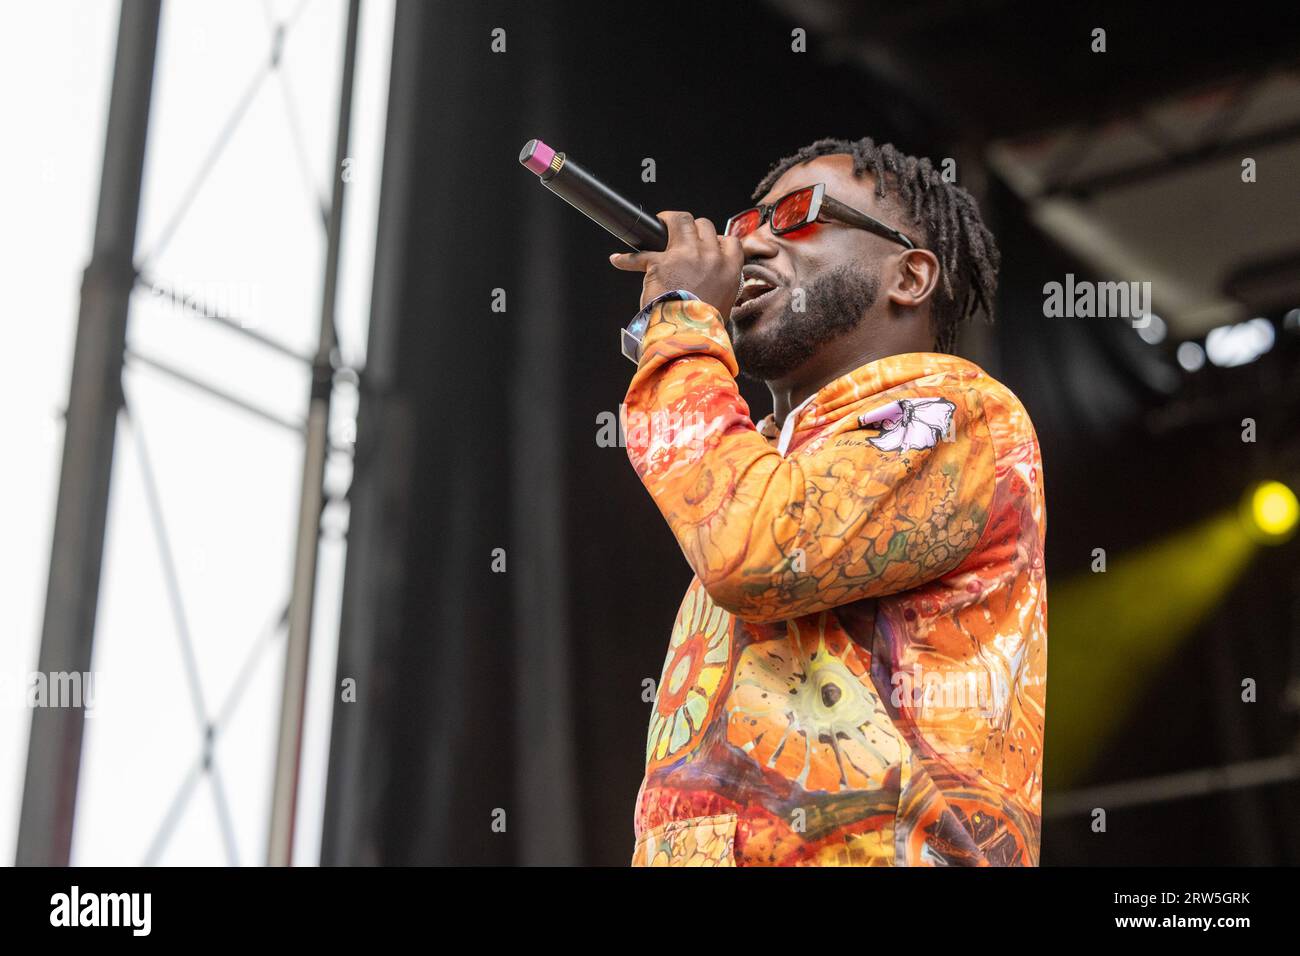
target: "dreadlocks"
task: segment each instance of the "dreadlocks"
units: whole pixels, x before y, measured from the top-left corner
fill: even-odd
[[[870,137],[853,141],[823,137],[775,164],[756,188],[752,197],[757,202],[789,168],[825,155],[846,154],[852,157],[855,178],[869,171],[876,181],[875,196],[896,195],[895,209],[911,219],[911,225],[923,234],[915,237],[937,255],[940,265],[942,284],[936,292],[933,313],[936,332],[935,351],[952,353],[960,322],[979,309],[992,321],[1000,255],[994,238],[981,219],[975,199],[963,188],[945,181],[927,158],[919,158],[902,153],[891,144],[876,145]]]

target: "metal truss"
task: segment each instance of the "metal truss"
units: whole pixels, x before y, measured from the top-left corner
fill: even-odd
[[[335,312],[343,201],[342,163],[347,154],[360,0],[349,0],[331,194],[327,199],[312,181],[297,102],[281,65],[285,44],[309,0],[301,0],[286,20],[277,22],[263,0],[270,46],[151,248],[137,259],[134,246],[161,0],[123,0],[94,251],[83,286],[40,661],[41,671],[86,672],[90,664],[117,415],[134,446],[191,704],[200,732],[197,752],[147,847],[143,864],[157,863],[203,777],[210,783],[227,862],[242,862],[214,746],[240,704],[244,685],[281,634],[287,631],[286,661],[267,863],[287,866],[291,857],[317,556],[324,507],[324,468],[329,453],[352,454],[352,444],[331,442],[327,432],[335,374],[357,379],[358,370],[345,368],[338,354]],[[178,369],[126,343],[131,290],[147,289],[177,298],[167,280],[154,274],[154,262],[185,223],[186,215],[251,106],[272,76],[277,80],[298,168],[326,237],[320,328],[316,353],[308,356],[188,296],[182,302],[189,313],[311,369],[313,379],[307,417],[292,421],[214,383]],[[232,688],[215,709],[204,695],[179,577],[144,427],[121,379],[124,366],[160,374],[229,407],[303,436],[305,451],[292,590],[247,653]],[[17,864],[68,865],[85,712],[79,707],[34,712],[17,853]]]

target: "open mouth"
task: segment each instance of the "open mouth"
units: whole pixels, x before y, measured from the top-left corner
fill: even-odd
[[[779,286],[761,276],[750,275],[745,277],[730,316],[733,321],[743,321],[757,314],[765,308],[779,291]]]

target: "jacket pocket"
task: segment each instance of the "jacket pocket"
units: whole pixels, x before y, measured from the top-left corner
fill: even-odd
[[[729,813],[666,822],[643,833],[635,847],[632,866],[682,866],[735,867],[735,834],[738,814]]]

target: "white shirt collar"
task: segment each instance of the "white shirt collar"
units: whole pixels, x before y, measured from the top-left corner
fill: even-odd
[[[783,423],[778,441],[777,450],[782,456],[786,454],[793,436],[796,421],[799,415],[815,396],[816,392],[808,397],[796,407],[791,409]]]

